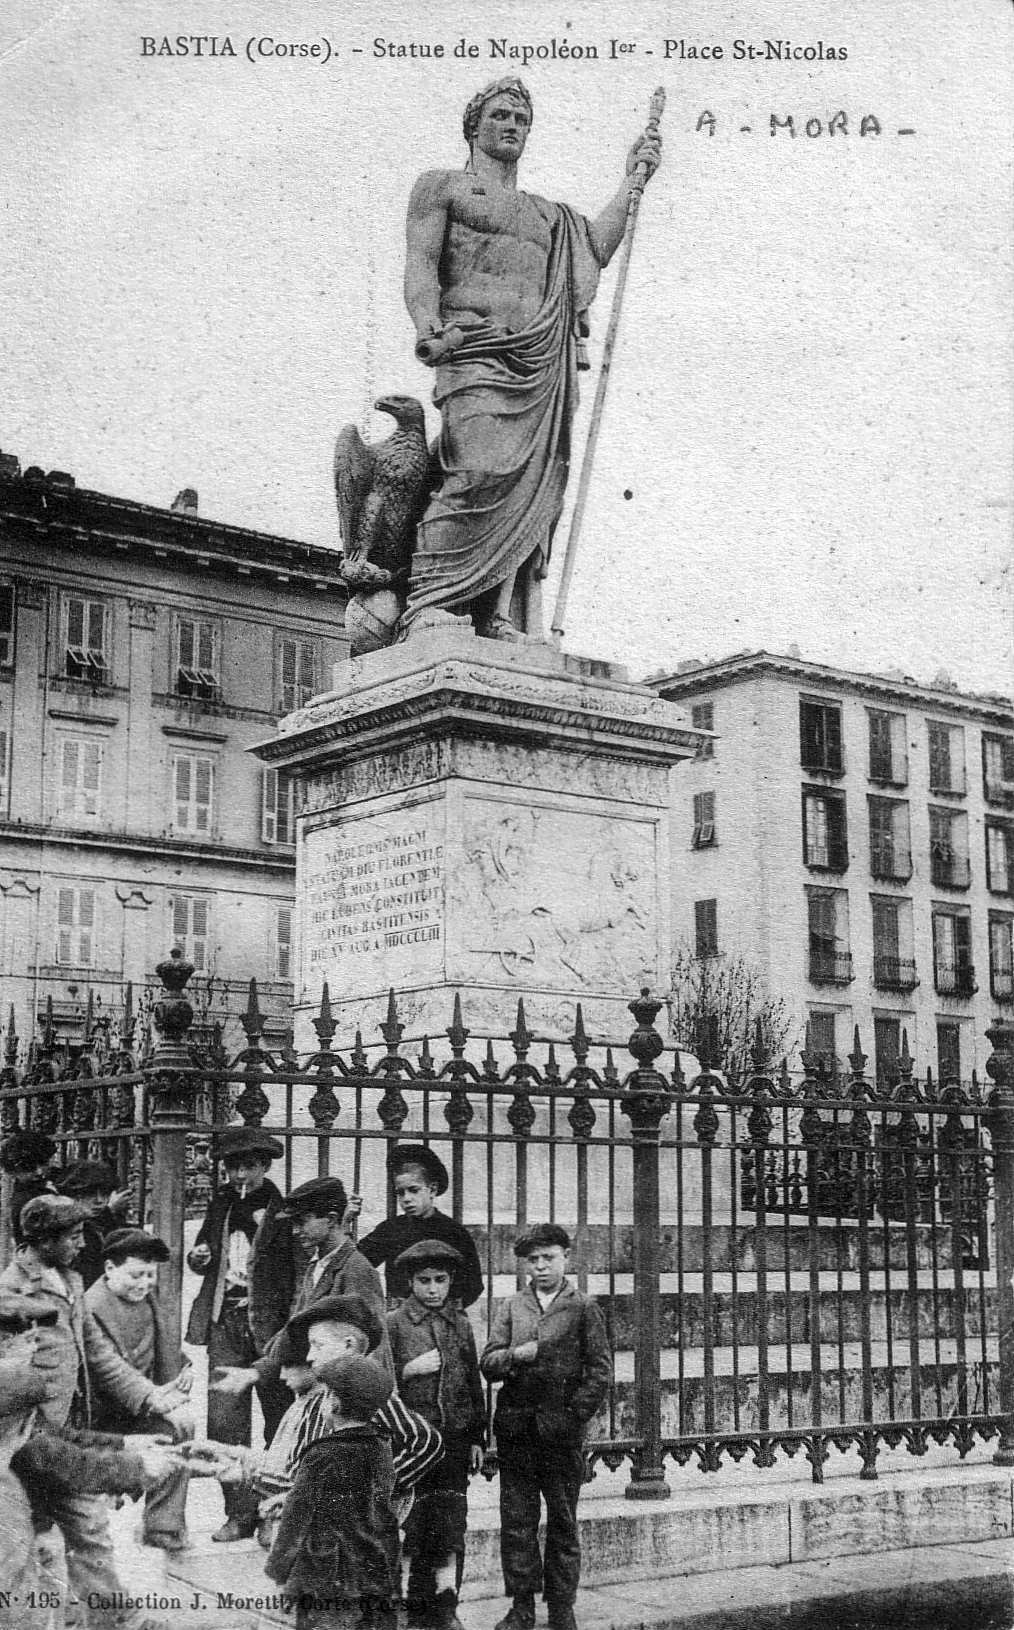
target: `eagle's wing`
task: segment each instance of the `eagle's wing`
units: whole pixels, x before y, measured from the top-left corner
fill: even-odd
[[[334,480],[341,540],[347,555],[358,549],[358,525],[363,503],[371,488],[373,473],[373,452],[363,441],[355,425],[349,423],[338,433],[334,455]]]

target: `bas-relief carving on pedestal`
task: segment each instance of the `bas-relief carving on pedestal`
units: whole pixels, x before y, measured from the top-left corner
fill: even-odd
[[[304,812],[312,813],[414,787],[453,774],[502,786],[529,786],[536,790],[611,799],[618,802],[667,807],[668,787],[666,772],[589,753],[561,754],[550,749],[513,743],[445,739],[402,747],[308,776]]]
[[[610,819],[570,810],[497,805],[467,799],[461,864],[447,882],[455,961],[465,979],[585,992],[612,992],[654,982],[657,975],[654,832],[648,823]]]
[[[449,773],[451,744],[446,741],[422,742],[409,747],[400,747],[388,753],[378,752],[367,759],[362,759],[307,777],[303,812],[308,814],[350,802],[363,800],[393,792],[405,791]]]

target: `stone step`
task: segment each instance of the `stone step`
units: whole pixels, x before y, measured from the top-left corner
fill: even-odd
[[[583,1589],[622,1587],[634,1610],[624,1615],[617,1606],[595,1625],[642,1625],[649,1616],[639,1599],[651,1581],[664,1581],[674,1605],[700,1581],[754,1568],[827,1567],[837,1558],[883,1555],[910,1545],[924,1548],[927,1558],[944,1545],[1010,1544],[1013,1483],[1010,1470],[983,1463],[969,1465],[909,1463],[887,1471],[875,1482],[861,1482],[854,1455],[846,1471],[829,1467],[829,1479],[821,1488],[810,1485],[805,1464],[781,1463],[776,1471],[727,1466],[721,1475],[704,1477],[693,1468],[666,1467],[673,1498],[643,1503],[595,1493],[600,1485],[621,1494],[628,1472],[599,1476],[580,1502]],[[290,1623],[266,1604],[276,1590],[263,1573],[264,1553],[251,1541],[225,1547],[210,1545],[206,1533],[194,1531],[194,1549],[165,1559],[147,1552],[148,1567],[158,1573],[157,1588],[177,1591],[182,1609],[199,1592],[204,1612],[224,1624]],[[469,1609],[461,1615],[469,1625],[487,1622],[475,1616],[481,1602],[502,1596],[496,1487],[472,1483],[463,1597]]]

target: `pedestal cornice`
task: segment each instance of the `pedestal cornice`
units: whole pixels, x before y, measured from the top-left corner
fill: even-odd
[[[700,738],[685,722],[682,711],[645,688],[594,671],[605,666],[570,657],[541,644],[508,645],[443,630],[335,668],[336,687],[280,722],[277,735],[251,749],[264,761],[278,768],[320,770],[332,762],[423,739],[460,734],[518,740],[584,753],[605,751],[610,756],[669,766],[693,754]]]

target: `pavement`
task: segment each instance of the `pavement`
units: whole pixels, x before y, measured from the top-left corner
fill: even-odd
[[[575,1607],[579,1630],[950,1630],[1014,1630],[1014,1482],[1010,1471],[991,1466],[991,1446],[979,1446],[964,1464],[949,1450],[936,1450],[928,1466],[896,1453],[876,1483],[859,1480],[857,1456],[840,1456],[822,1488],[811,1485],[807,1468],[792,1461],[766,1473],[741,1465],[707,1477],[692,1468],[671,1468],[672,1498],[665,1502],[630,1502],[621,1497],[625,1473],[600,1473],[581,1501],[586,1579]],[[138,1594],[151,1592],[150,1609],[177,1630],[292,1630],[293,1620],[263,1572],[264,1554],[253,1540],[220,1547],[209,1538],[222,1519],[221,1494],[215,1482],[194,1482],[188,1511],[191,1547],[172,1557],[139,1546],[138,1506],[125,1506],[113,1519],[124,1578]],[[466,1630],[492,1630],[505,1610],[495,1563],[497,1535],[496,1486],[476,1481],[470,1502],[469,1562],[459,1615]]]

